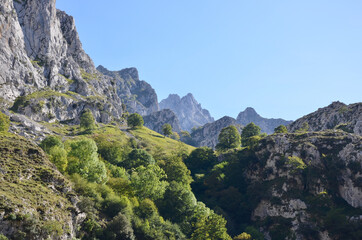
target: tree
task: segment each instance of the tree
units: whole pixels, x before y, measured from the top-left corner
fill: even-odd
[[[64,145],[62,141],[59,137],[51,135],[51,136],[46,137],[40,144],[39,146],[47,153],[50,154],[50,150],[54,147],[56,146],[60,148],[64,148]]]
[[[163,125],[162,128],[163,135],[168,136],[172,135],[173,131],[172,133],[172,126],[169,124],[167,123]]]
[[[113,240],[117,239],[132,240],[136,239],[133,232],[132,225],[129,220],[124,214],[120,213],[115,217],[113,218],[111,222],[108,223],[107,228],[105,234],[107,239]]]
[[[186,165],[190,170],[193,174],[198,173],[206,172],[209,168],[211,168],[216,164],[217,160],[213,150],[211,148],[205,147],[201,147],[192,151],[191,153],[184,161]]]
[[[279,126],[274,129],[274,133],[288,133],[288,131],[285,125],[281,125]]]
[[[259,140],[256,138],[255,137],[260,135],[261,129],[260,127],[251,122],[242,129],[241,137],[241,141],[243,146],[248,146],[255,145],[255,141]]]
[[[84,138],[84,139],[77,140],[70,143],[71,150],[68,154],[68,173],[72,174],[77,173],[87,180],[92,182],[103,183],[107,182],[108,178],[106,168],[104,163],[98,158],[97,147],[95,142],[91,139]]]
[[[133,172],[131,176],[131,185],[135,191],[137,196],[142,199],[148,198],[154,201],[155,200],[162,198],[169,183],[164,180],[167,177],[165,173],[159,166],[153,164],[146,166],[140,166],[135,169],[137,170]]]
[[[96,126],[94,117],[92,113],[89,109],[86,109],[82,114],[80,118],[80,127],[86,130],[91,130],[95,129]]]
[[[156,163],[154,159],[149,153],[142,149],[133,149],[128,155],[127,159],[121,163],[119,164],[123,167],[127,169],[134,168],[136,168],[142,165],[145,166]]]
[[[7,132],[9,128],[10,124],[10,122],[9,117],[0,111],[0,132]]]
[[[260,135],[261,129],[260,127],[256,125],[252,122],[251,122],[242,129],[241,137],[244,139],[254,136]]]
[[[193,215],[193,210],[196,205],[196,199],[194,195],[190,190],[186,189],[178,183],[174,181],[172,181],[165,192],[164,197],[160,202],[159,207],[160,212],[165,218],[170,220],[173,222],[179,223],[183,222]]]
[[[142,127],[144,123],[144,121],[141,115],[137,113],[134,113],[132,114],[128,117],[127,122],[128,126],[130,126],[132,128]]]
[[[219,150],[223,150],[235,148],[239,147],[241,143],[240,135],[236,127],[232,125],[222,129],[218,137],[218,139],[219,143],[216,145],[216,149]]]
[[[67,154],[66,150],[58,146],[54,146],[49,150],[50,160],[53,164],[54,163],[60,172],[64,173],[67,167],[68,162],[67,158]]]

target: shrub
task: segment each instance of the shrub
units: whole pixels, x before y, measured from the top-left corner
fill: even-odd
[[[55,146],[51,148],[49,152],[50,157],[50,161],[55,164],[59,171],[63,173],[64,173],[67,167],[68,163],[67,157],[67,153],[64,149],[59,147],[60,146]]]
[[[0,111],[0,132],[7,132],[9,128],[10,124],[10,122],[9,117]]]
[[[127,122],[128,126],[132,128],[142,127],[144,123],[144,121],[141,115],[137,113],[134,113],[132,114],[128,117]]]
[[[52,135],[47,137],[40,143],[40,147],[47,153],[49,154],[51,149],[52,148],[56,146],[60,148],[64,148],[64,145],[62,141],[59,137],[55,136]]]
[[[285,125],[281,125],[279,126],[274,129],[274,133],[287,133],[288,131]]]
[[[92,113],[89,109],[86,109],[82,114],[80,118],[80,127],[86,130],[91,130],[95,129],[96,126],[94,117]]]

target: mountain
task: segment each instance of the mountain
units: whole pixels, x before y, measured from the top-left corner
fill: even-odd
[[[178,119],[174,113],[174,112],[168,109],[163,109],[163,110],[151,113],[152,114],[143,117],[144,121],[144,126],[145,126],[157,132],[162,134],[162,126],[167,123],[171,125],[172,127],[173,132],[178,132],[178,134],[181,130],[180,124]]]
[[[207,123],[213,122],[215,120],[211,116],[208,110],[202,108],[200,104],[196,100],[191,93],[190,93],[185,96],[181,98],[176,94],[170,94],[167,98],[163,100],[159,103],[160,109],[171,109],[176,115],[180,121],[181,129],[184,130],[190,131],[192,128],[202,126]]]
[[[221,130],[226,127],[231,125],[235,125],[239,130],[239,133],[241,130],[241,126],[237,124],[235,119],[227,116],[224,116],[224,117],[214,122],[208,123],[203,126],[196,129],[196,130],[192,131],[191,136],[193,144],[193,145],[198,147],[205,146],[212,148],[215,148],[218,142],[218,136]]]
[[[118,71],[110,71],[101,65],[97,67],[97,70],[105,75],[113,78],[116,82],[116,90],[118,95],[126,106],[128,111],[132,113],[136,112],[142,115],[146,115],[150,114],[159,110],[157,95],[154,89],[147,82],[139,80],[139,76],[138,72],[136,68],[128,68]]]
[[[33,120],[40,121],[78,121],[79,114],[86,108],[90,109],[99,122],[109,122],[113,119],[121,117],[122,111],[121,101],[112,85],[116,85],[112,78],[100,74],[95,68],[93,62],[83,49],[72,17],[63,12],[56,9],[54,0],[21,1],[1,0],[1,11],[0,22],[1,30],[0,47],[2,51],[0,62],[1,75],[0,80],[1,87],[0,92],[3,106],[10,106],[15,102],[13,110],[26,115]]]
[[[280,125],[287,125],[293,122],[291,121],[287,121],[283,119],[270,119],[261,117],[253,108],[249,107],[244,110],[244,111],[239,113],[236,120],[237,123],[244,126],[252,122],[259,126],[260,127],[262,132],[264,132],[268,134],[272,134],[274,131],[274,129]]]
[[[362,135],[362,103],[356,103],[348,105],[337,101],[332,103],[328,106],[320,109],[297,120],[288,126],[289,129],[292,133],[303,127],[303,124],[308,123],[309,127],[308,131],[321,131],[326,129],[330,129],[339,128],[344,130],[358,135]]]

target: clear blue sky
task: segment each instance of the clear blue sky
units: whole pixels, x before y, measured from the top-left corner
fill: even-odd
[[[347,103],[362,102],[362,1],[356,0],[343,1],[339,0],[306,0],[300,1],[280,0],[181,0],[57,0],[57,7],[73,16],[84,48],[97,65],[101,64],[113,71],[128,67],[138,67],[140,78],[151,84],[156,91],[160,100],[167,97],[170,92],[184,95],[190,92],[216,119],[225,115],[236,117],[239,112],[249,106],[254,107],[258,113],[265,117],[279,117],[293,120],[327,105],[337,100]]]

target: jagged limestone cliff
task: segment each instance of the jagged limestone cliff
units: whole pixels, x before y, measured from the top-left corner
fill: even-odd
[[[334,102],[326,107],[320,109],[297,120],[288,126],[289,130],[293,132],[299,129],[303,128],[303,124],[308,123],[309,131],[321,131],[321,130],[338,128],[348,132],[354,133],[358,135],[362,135],[362,103],[358,103],[347,105],[343,103],[339,102]]]
[[[170,110],[169,109],[166,109],[152,113],[149,115],[143,117],[144,121],[144,125],[152,130],[162,134],[162,126],[167,123],[171,125],[172,127],[173,132],[181,132],[181,129],[179,121],[175,114]]]
[[[160,102],[160,109],[169,109],[173,111],[179,119],[181,126],[182,130],[186,130],[189,131],[193,128],[202,126],[207,123],[213,122],[215,120],[211,116],[208,110],[202,108],[200,104],[196,100],[191,93],[190,93],[185,96],[181,98],[176,94],[171,94],[165,99]]]

